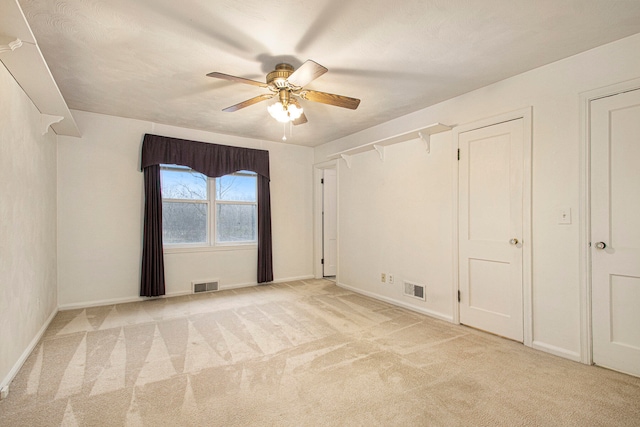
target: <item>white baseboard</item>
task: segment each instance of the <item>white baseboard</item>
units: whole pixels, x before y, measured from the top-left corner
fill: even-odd
[[[40,340],[59,310],[56,307],[48,318],[23,352],[12,368],[5,377],[0,384],[0,390],[4,390],[13,380],[15,376],[19,371],[33,350]]]
[[[445,314],[420,307],[417,307],[392,298],[390,298],[366,291],[347,285],[343,283],[336,284],[340,287],[356,293],[357,293],[404,308],[442,320],[453,323],[453,317]]]
[[[397,300],[359,289],[342,283],[338,283],[339,287],[379,300],[414,311],[433,317],[453,323],[453,317],[441,313],[407,304]],[[538,341],[533,341],[532,348],[567,359],[578,362],[583,362],[580,353],[572,351],[545,343]]]
[[[582,362],[581,356],[579,353],[538,341],[533,341],[532,348],[555,355],[564,358],[574,361],[578,362]]]
[[[273,283],[281,283],[295,281],[306,280],[315,279],[315,276],[312,274],[308,275],[302,276],[288,278],[286,279],[279,279],[272,282]]]
[[[63,304],[58,307],[60,311],[63,311],[77,309],[82,309],[101,306],[119,304],[142,301],[148,300],[148,297],[133,296],[129,297],[115,298],[110,299],[98,300],[66,304]],[[163,298],[175,296],[179,296],[189,294],[192,292],[173,292],[175,293],[170,293],[154,298]]]
[[[126,297],[91,301],[59,305],[58,309],[62,311],[109,305],[119,304],[149,300],[149,297],[132,296]],[[260,285],[256,282],[248,282],[250,283],[245,283],[226,285],[221,285],[219,290],[228,290],[256,286]],[[313,279],[314,275],[307,275],[303,276],[293,277],[279,279],[266,283],[281,283],[302,280]],[[187,291],[183,291],[169,292],[162,296],[156,297],[154,298],[166,298],[193,294],[191,290]]]

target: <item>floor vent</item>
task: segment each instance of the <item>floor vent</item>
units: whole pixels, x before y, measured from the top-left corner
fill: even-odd
[[[425,289],[426,288],[422,285],[415,284],[404,280],[404,293],[405,295],[426,301]]]
[[[193,292],[194,293],[211,292],[220,290],[219,289],[219,283],[216,279],[216,281],[202,282],[192,282]]]

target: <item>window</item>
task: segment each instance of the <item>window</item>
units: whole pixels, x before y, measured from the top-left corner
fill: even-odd
[[[201,246],[257,243],[257,176],[254,172],[243,171],[213,179],[186,167],[173,165],[161,165],[161,183],[163,215],[163,244],[168,245],[178,245]]]
[[[257,183],[256,174],[244,171],[214,179],[215,183],[216,243],[247,242],[257,242]]]

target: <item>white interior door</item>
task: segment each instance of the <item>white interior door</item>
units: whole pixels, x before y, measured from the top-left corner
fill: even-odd
[[[522,342],[523,338],[523,261],[522,246],[531,242],[523,242],[523,165],[524,119],[517,119],[465,132],[459,134],[459,285],[460,295],[459,314],[461,323]]]
[[[324,169],[323,174],[323,277],[335,276],[337,271],[337,181],[335,169]]]
[[[596,364],[640,376],[640,89],[591,101],[591,231],[593,359]]]

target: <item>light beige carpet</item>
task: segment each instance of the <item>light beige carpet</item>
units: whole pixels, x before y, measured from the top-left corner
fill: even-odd
[[[640,379],[558,358],[488,334],[443,322],[338,288],[330,281],[310,280],[212,293],[60,312],[11,385],[9,398],[0,402],[0,426],[375,426],[573,425],[578,426],[640,425]]]

